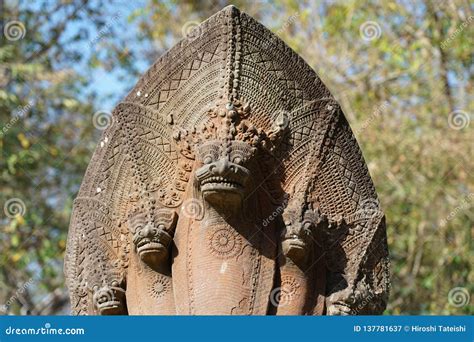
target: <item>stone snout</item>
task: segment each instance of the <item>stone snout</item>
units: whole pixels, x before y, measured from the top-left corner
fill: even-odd
[[[299,210],[291,210],[291,209],[283,213],[283,219],[285,224],[281,235],[282,251],[284,255],[294,263],[298,265],[303,265],[310,255],[314,244],[316,231],[323,221],[317,212],[310,210],[305,211],[302,219]]]
[[[125,290],[119,286],[118,282],[115,282],[110,286],[107,285],[99,288],[98,286],[94,286],[93,301],[94,305],[100,315],[115,315],[126,314],[125,295]]]
[[[222,159],[204,165],[196,170],[196,179],[204,199],[209,203],[218,205],[225,202],[226,204],[239,203],[243,200],[246,188],[247,181],[250,175],[250,171],[245,167],[233,162],[231,162],[225,157],[220,158]]]
[[[311,230],[312,226],[311,222],[307,222],[298,220],[292,220],[291,216],[284,215],[285,226],[284,227],[281,236],[282,250],[284,255],[296,264],[301,264],[306,258],[309,252],[311,243]]]
[[[136,248],[137,253],[141,260],[149,266],[154,268],[160,264],[167,262],[170,254],[170,250],[176,225],[177,217],[176,213],[174,211],[166,209],[159,209],[152,220],[148,220],[145,214],[140,213],[131,218],[131,225],[133,232],[133,242]]]

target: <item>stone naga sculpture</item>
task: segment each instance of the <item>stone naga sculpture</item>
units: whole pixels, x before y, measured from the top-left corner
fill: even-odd
[[[73,314],[170,314],[311,315],[380,314],[386,306],[389,285],[388,256],[384,217],[378,206],[375,191],[359,148],[339,105],[311,68],[278,38],[251,17],[231,6],[220,11],[196,28],[193,35],[183,40],[159,59],[143,76],[133,90],[114,110],[111,125],[106,129],[89,165],[73,209],[65,263],[65,271]]]

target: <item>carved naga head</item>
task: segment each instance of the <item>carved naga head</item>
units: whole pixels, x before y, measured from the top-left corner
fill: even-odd
[[[101,315],[112,315],[123,314],[126,312],[125,305],[125,291],[120,285],[118,281],[113,281],[110,287],[108,285],[100,287],[96,285],[93,289],[93,302],[95,307]]]
[[[318,208],[314,209],[306,208],[301,209],[301,206],[305,207],[305,200],[300,199],[305,196],[300,192],[299,199],[291,203],[286,209],[283,214],[284,227],[281,233],[282,249],[283,254],[297,264],[301,264],[306,260],[316,241],[317,230],[324,230],[328,223],[326,216],[321,214]]]
[[[242,200],[246,191],[247,182],[251,172],[246,166],[255,154],[254,148],[244,142],[234,141],[230,142],[227,146],[223,146],[221,141],[211,141],[198,146],[198,161],[203,165],[196,170],[196,180],[199,188],[205,200],[211,203],[218,203],[225,200],[232,202]]]
[[[278,118],[276,124],[272,130],[266,132],[254,126],[248,118],[250,114],[250,106],[234,101],[208,112],[210,119],[204,124],[194,129],[190,132],[182,129],[176,130],[174,136],[181,154],[196,161],[195,175],[194,179],[195,187],[205,201],[214,206],[238,207],[250,189],[250,182],[254,168],[259,163],[255,163],[260,149],[272,150],[275,146],[275,142],[284,128],[277,123],[288,118]]]
[[[133,241],[137,249],[137,252],[141,260],[150,265],[154,265],[160,261],[165,260],[168,256],[175,228],[177,217],[176,213],[174,211],[167,209],[159,209],[151,220],[149,220],[147,215],[141,212],[138,213],[131,217],[130,224],[133,234]]]
[[[300,214],[301,210],[292,210],[290,209],[283,214],[284,226],[281,237],[282,245],[282,250],[284,254],[296,263],[302,261],[306,256],[313,242],[313,236],[316,223],[316,217],[315,213],[309,210],[305,211],[302,219]]]

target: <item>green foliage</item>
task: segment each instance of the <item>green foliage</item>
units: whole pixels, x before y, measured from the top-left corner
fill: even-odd
[[[447,297],[451,289],[461,287],[472,293],[474,281],[471,270],[473,259],[472,241],[474,188],[472,147],[474,137],[472,120],[473,96],[472,39],[474,31],[474,17],[468,2],[398,1],[282,1],[234,1],[235,5],[257,18],[282,38],[314,68],[342,106],[364,153],[387,217],[393,279],[388,314],[474,314],[472,305],[455,306]],[[226,1],[169,1],[149,0],[142,6],[120,8],[121,17],[130,30],[124,30],[104,2],[43,2],[37,6],[5,9],[5,23],[14,18],[26,24],[25,38],[14,41],[3,39],[0,48],[0,114],[2,130],[0,141],[2,152],[0,205],[12,198],[19,198],[26,204],[24,215],[2,216],[0,223],[0,304],[11,301],[7,312],[40,314],[60,312],[67,301],[62,277],[62,262],[72,201],[99,134],[92,125],[92,113],[102,109],[96,93],[87,87],[99,70],[117,73],[128,88],[134,84],[141,65],[149,63],[180,39],[188,22],[203,20],[226,5]],[[468,122],[460,127],[453,114],[457,109]],[[24,283],[31,283],[21,295],[17,289]],[[106,89],[100,89],[100,97],[106,95]]]

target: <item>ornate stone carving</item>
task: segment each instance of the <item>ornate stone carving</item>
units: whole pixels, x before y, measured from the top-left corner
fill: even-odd
[[[214,255],[219,258],[226,259],[234,257],[238,255],[241,250],[242,246],[242,238],[238,232],[234,230],[231,226],[227,225],[222,225],[220,226],[216,226],[209,230],[207,238],[210,252]]]
[[[145,73],[131,92],[114,110],[112,125],[106,130],[88,168],[75,203],[69,233],[65,269],[73,314],[241,314],[264,315],[379,314],[385,309],[389,283],[387,246],[384,216],[379,207],[375,191],[359,148],[339,105],[311,68],[278,38],[251,17],[230,5],[201,24],[198,36],[182,41],[164,55]]]
[[[125,314],[126,310],[124,301],[125,295],[125,290],[124,290],[116,284],[114,286],[94,287],[93,302],[98,311],[102,315],[110,315]]]
[[[160,262],[165,262],[168,258],[174,233],[177,217],[176,212],[166,209],[159,209],[151,220],[147,220],[147,215],[143,213],[136,213],[130,220],[130,226],[133,232],[133,243],[135,244],[139,258],[149,265],[152,266]]]

